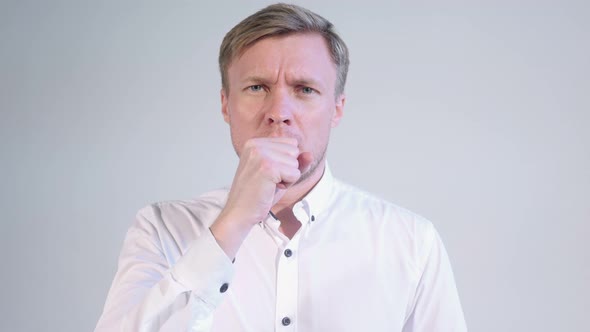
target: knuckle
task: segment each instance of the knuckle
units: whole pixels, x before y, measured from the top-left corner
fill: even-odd
[[[290,178],[288,179],[293,179],[295,180],[299,178],[300,176],[300,171],[296,168],[289,168],[289,170],[284,174]]]
[[[289,149],[288,154],[291,158],[292,157],[296,159],[297,158],[299,154],[299,150],[295,147],[291,149]]]

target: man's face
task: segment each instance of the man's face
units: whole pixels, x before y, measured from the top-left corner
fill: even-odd
[[[307,174],[302,175],[301,181],[314,171],[324,160],[331,129],[336,126],[341,118],[345,99],[343,95],[335,96],[336,70],[323,37],[318,34],[308,33],[266,38],[257,42],[245,51],[242,56],[232,60],[227,72],[229,91],[221,90],[222,112],[225,120],[230,126],[232,143],[239,157],[244,144],[249,138],[270,137],[288,137],[297,138],[300,152],[311,152],[314,160]]]

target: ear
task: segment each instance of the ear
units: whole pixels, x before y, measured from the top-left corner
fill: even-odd
[[[331,127],[334,128],[334,127],[338,126],[343,115],[343,111],[346,99],[345,95],[342,93],[341,95],[337,97],[335,106],[335,110],[332,116]]]
[[[226,92],[224,88],[222,88],[220,92],[221,98],[221,109],[223,117],[225,122],[229,124],[230,116],[229,117],[228,102],[228,97]]]

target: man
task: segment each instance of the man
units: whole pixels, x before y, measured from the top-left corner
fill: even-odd
[[[215,191],[190,201],[176,201],[153,204],[140,211],[124,242],[117,272],[96,331],[425,331],[467,331],[448,259],[439,237],[429,221],[334,179],[326,163],[326,153],[331,129],[340,122],[345,102],[344,88],[349,61],[347,47],[327,20],[301,7],[279,4],[267,7],[242,21],[227,34],[222,43],[219,58],[222,80],[221,100],[223,117],[230,127],[232,142],[240,161],[230,190]]]

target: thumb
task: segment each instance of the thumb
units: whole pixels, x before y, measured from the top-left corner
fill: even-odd
[[[312,153],[310,152],[302,152],[298,157],[299,166],[299,170],[302,174],[308,171],[314,159]]]

